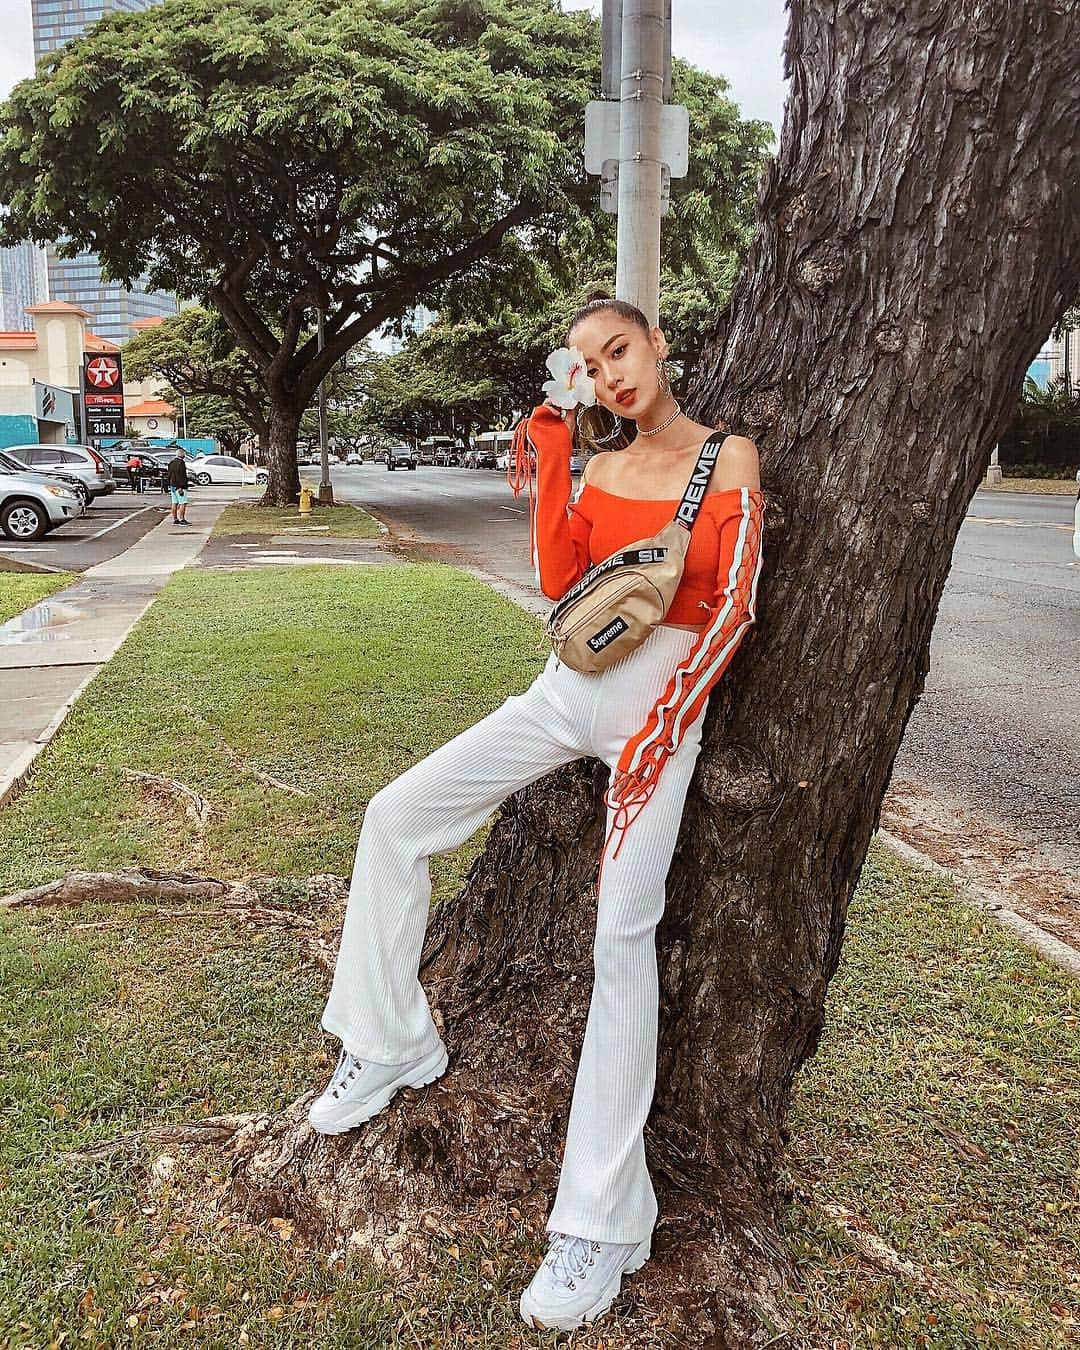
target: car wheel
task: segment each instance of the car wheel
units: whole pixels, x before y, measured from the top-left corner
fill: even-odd
[[[46,510],[39,503],[26,499],[16,499],[5,504],[0,513],[0,527],[7,538],[20,541],[36,540],[42,538],[50,529],[50,522]]]
[[[268,483],[268,473],[256,473],[256,485],[262,485]]]
[[[206,486],[211,484],[211,476],[206,473],[199,473],[194,475],[194,482],[200,486]]]

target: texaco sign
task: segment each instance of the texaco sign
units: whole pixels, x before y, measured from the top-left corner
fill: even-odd
[[[86,435],[93,438],[123,436],[124,427],[123,381],[120,354],[86,352],[83,359],[83,396],[86,418]]]

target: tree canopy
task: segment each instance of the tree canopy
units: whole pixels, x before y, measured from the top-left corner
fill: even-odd
[[[145,273],[151,285],[214,305],[261,374],[271,410],[271,500],[296,490],[295,462],[287,472],[297,424],[322,378],[354,344],[387,322],[400,324],[418,301],[436,310],[489,279],[512,306],[535,303],[538,269],[572,287],[565,260],[615,231],[582,167],[583,109],[599,81],[599,26],[592,14],[562,14],[554,0],[436,0],[420,5],[391,0],[166,0],[148,12],[111,13],[43,62],[36,77],[15,87],[0,122],[0,198],[10,204],[0,241],[65,239],[65,251],[94,250],[107,275],[128,285]],[[756,176],[766,124],[741,123],[719,80],[680,67],[676,94],[692,108],[691,172],[677,183],[664,243],[672,266],[692,261],[705,239],[728,239],[740,229],[729,201]],[[316,306],[324,310],[326,346],[319,354],[312,330]]]

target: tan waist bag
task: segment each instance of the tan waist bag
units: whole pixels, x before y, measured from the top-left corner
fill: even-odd
[[[544,626],[558,660],[583,673],[598,673],[609,668],[645,641],[666,616],[682,578],[691,532],[698,516],[725,432],[715,433],[705,442],[673,519],[657,535],[628,544],[593,567],[552,607]]]

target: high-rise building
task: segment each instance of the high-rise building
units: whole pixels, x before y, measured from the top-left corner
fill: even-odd
[[[32,329],[31,319],[26,310],[26,306],[39,305],[49,299],[46,253],[42,247],[29,239],[10,247],[0,248],[0,329],[7,332],[28,331]]]
[[[94,332],[118,344],[123,344],[132,334],[131,324],[140,319],[157,315],[165,316],[177,313],[176,296],[152,291],[144,277],[133,291],[102,278],[97,256],[89,252],[70,259],[59,257],[55,248],[47,246],[48,298],[78,305],[92,315]],[[31,0],[35,62],[83,32],[85,28],[111,10],[138,11],[151,7],[157,0]]]

